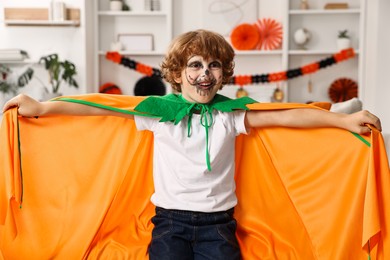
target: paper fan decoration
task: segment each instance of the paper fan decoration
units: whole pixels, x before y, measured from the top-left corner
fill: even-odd
[[[273,19],[268,18],[264,18],[262,19],[258,19],[256,23],[255,24],[259,31],[260,35],[260,39],[259,43],[256,47],[256,49],[261,50],[259,49],[266,50],[272,50],[280,48],[282,42],[283,32],[281,24]]]
[[[339,78],[333,82],[329,88],[329,89],[328,93],[331,100],[336,103],[346,101],[355,97],[357,97],[358,92],[358,88],[357,84],[354,80],[347,78]]]
[[[240,50],[254,50],[257,45],[259,41],[260,35],[258,30],[256,26],[252,24],[246,23],[237,26],[232,30],[231,37],[230,35],[232,45],[235,49]]]

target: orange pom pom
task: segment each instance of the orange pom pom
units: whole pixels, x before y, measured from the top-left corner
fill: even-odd
[[[120,88],[113,83],[109,82],[104,84],[99,87],[99,93],[114,94],[122,94],[122,92]]]
[[[118,52],[107,52],[106,55],[106,59],[113,61],[114,63],[118,63],[118,65],[121,61],[122,57]]]
[[[275,82],[280,81],[288,79],[287,78],[286,72],[276,72],[278,73],[273,73],[269,74],[269,82]]]
[[[234,48],[238,50],[254,50],[257,45],[259,41],[260,37],[259,31],[257,30],[256,26],[248,23],[244,23],[244,24],[239,25],[233,29],[230,38],[231,38],[231,42]]]
[[[312,73],[316,72],[319,68],[319,64],[317,63],[313,63],[302,67],[302,73],[303,75]]]
[[[152,76],[153,72],[153,68],[147,65],[141,63],[137,63],[136,67],[136,71],[138,71],[140,73],[144,74],[148,76]]]

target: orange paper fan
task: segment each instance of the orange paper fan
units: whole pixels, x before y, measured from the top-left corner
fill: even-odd
[[[253,50],[257,46],[260,37],[259,32],[255,25],[254,25],[246,23],[239,25],[232,30],[231,37],[230,35],[232,45],[235,49],[240,50]]]
[[[357,97],[358,87],[356,82],[348,78],[339,78],[333,82],[329,88],[329,89],[328,93],[331,100],[336,103],[346,101],[355,97]]]
[[[256,47],[256,49],[268,50],[272,50],[280,48],[281,46],[283,34],[282,28],[281,24],[273,19],[267,18],[263,18],[265,19],[258,19],[256,23],[255,24],[259,31],[260,35],[260,39],[259,43]]]

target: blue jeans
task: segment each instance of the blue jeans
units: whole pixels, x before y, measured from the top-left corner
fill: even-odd
[[[240,249],[235,235],[236,229],[236,220],[233,218],[234,208],[227,211],[212,213],[207,213],[178,210],[168,210],[156,206],[156,215],[151,219],[155,226],[152,233],[152,240],[149,246],[149,256],[151,260],[155,259],[162,260],[167,259],[180,260],[191,259],[195,260],[204,259],[216,260],[220,259],[227,260],[240,259]]]

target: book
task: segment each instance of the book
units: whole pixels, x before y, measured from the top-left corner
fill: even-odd
[[[26,51],[19,49],[0,49],[0,61],[22,61],[25,59],[29,58],[28,54]]]

